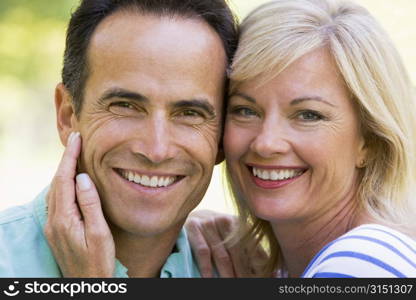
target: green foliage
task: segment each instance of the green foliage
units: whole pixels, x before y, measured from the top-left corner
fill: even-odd
[[[36,18],[39,19],[52,19],[65,22],[69,18],[71,10],[77,5],[78,1],[76,0],[57,0],[53,1],[49,0],[0,0],[0,20],[7,16],[12,12],[17,9],[22,9],[28,12]]]
[[[31,84],[40,84],[43,82],[53,80],[58,76],[61,63],[64,44],[65,27],[70,15],[71,10],[78,2],[74,0],[61,0],[57,1],[43,0],[0,0],[0,79],[7,77],[12,77],[20,81]]]

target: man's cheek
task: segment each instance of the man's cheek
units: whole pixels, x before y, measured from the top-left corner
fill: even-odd
[[[83,142],[80,155],[77,162],[77,169],[78,173],[84,172],[86,173],[90,173],[89,166],[90,165],[92,164],[92,159],[88,152],[88,143],[84,142]],[[90,176],[93,174],[89,174]]]
[[[198,137],[197,139],[199,144],[199,148],[203,150],[204,152],[209,150],[211,154],[212,152],[213,157],[215,157],[218,150],[218,147],[220,144],[221,133],[219,124],[215,123],[211,124],[206,124],[209,126],[205,126],[202,128],[198,128],[196,131]]]
[[[85,167],[85,163],[84,154],[83,150],[80,151],[82,151],[80,156],[78,157],[77,162],[77,171],[78,175],[79,173],[83,173],[87,172]]]

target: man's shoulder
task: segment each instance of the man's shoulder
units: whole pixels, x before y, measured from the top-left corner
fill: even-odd
[[[8,245],[12,246],[16,242],[20,242],[23,237],[27,239],[29,235],[35,235],[40,234],[40,231],[42,231],[41,224],[36,216],[35,199],[30,202],[20,205],[11,207],[4,210],[0,212],[0,241],[2,241],[2,245]]]
[[[0,212],[0,277],[55,277],[60,276],[60,274],[43,232],[42,221],[40,218],[40,211],[45,209],[42,205],[43,197],[38,197],[36,199],[23,205],[12,207]]]
[[[25,203],[27,204],[16,206],[14,206],[6,209],[2,211],[0,211],[0,229],[8,226],[15,223],[19,223],[26,219],[34,218],[33,217],[33,211],[31,208],[31,203]]]
[[[42,229],[37,221],[33,207],[33,203],[30,202],[23,205],[8,208],[0,212],[0,244],[2,245],[0,252],[3,256],[11,258],[16,256],[20,251],[22,249],[26,249],[27,247],[34,248],[34,243],[40,241],[42,234]]]

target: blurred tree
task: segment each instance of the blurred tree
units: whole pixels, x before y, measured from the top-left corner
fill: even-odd
[[[19,81],[23,81],[27,84],[41,84],[54,79],[59,73],[63,48],[65,26],[72,9],[78,1],[72,0],[61,0],[57,1],[39,0],[0,0],[0,78],[5,77],[10,78],[11,77]]]

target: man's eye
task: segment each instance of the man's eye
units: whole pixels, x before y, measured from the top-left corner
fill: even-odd
[[[120,101],[118,102],[114,102],[109,105],[109,111],[114,114],[116,115],[130,117],[140,116],[143,111],[143,110],[128,102],[124,101]]]
[[[115,102],[113,103],[112,104],[111,102],[110,107],[113,106],[132,109],[135,107],[133,105],[127,102]]]
[[[297,117],[303,121],[316,121],[323,120],[324,118],[321,114],[315,111],[309,110],[304,110],[306,111],[302,111],[297,114]]]
[[[181,116],[188,117],[203,117],[203,115],[199,112],[195,110],[190,109],[186,109],[186,110],[181,111],[179,115]]]
[[[184,124],[189,125],[199,125],[205,122],[206,119],[205,114],[197,110],[193,109],[185,109],[178,111],[174,116],[175,119]]]

